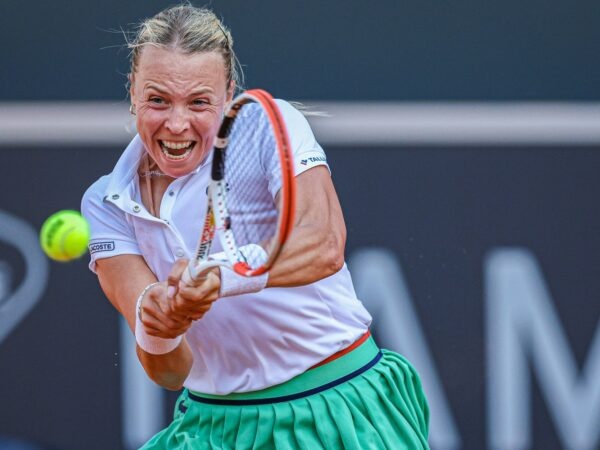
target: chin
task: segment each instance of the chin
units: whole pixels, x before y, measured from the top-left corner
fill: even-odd
[[[169,176],[174,178],[178,178],[189,174],[196,169],[197,165],[192,166],[188,164],[186,164],[179,167],[171,167],[173,166],[166,167],[162,170],[165,174]]]

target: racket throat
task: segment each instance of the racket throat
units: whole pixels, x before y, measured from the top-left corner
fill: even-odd
[[[225,160],[224,162],[225,156],[226,141],[222,143],[224,144],[224,148],[215,148],[213,155],[213,161],[211,169],[211,177],[214,182],[222,182],[224,178]]]

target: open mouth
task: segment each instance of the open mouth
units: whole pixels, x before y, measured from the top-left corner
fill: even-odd
[[[196,143],[196,141],[174,141],[158,140],[162,151],[166,158],[173,160],[179,160],[184,159],[190,154]]]

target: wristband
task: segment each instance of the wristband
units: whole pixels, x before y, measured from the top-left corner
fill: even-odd
[[[220,277],[221,281],[219,293],[219,297],[225,297],[243,294],[258,292],[266,287],[268,279],[268,273],[256,276],[248,277],[238,274],[227,267],[220,266]]]
[[[141,349],[148,353],[157,355],[169,353],[175,349],[183,339],[181,335],[173,339],[169,339],[152,336],[146,333],[141,319],[142,305],[143,299],[147,291],[159,283],[152,283],[145,288],[137,299],[136,306],[135,339],[138,345]]]
[[[220,266],[220,277],[221,281],[219,293],[219,297],[225,297],[243,294],[258,292],[266,287],[268,280],[268,273],[256,276],[249,277],[238,274],[228,267]],[[257,260],[250,263],[256,266],[267,259],[267,254],[259,245],[253,244],[248,244],[239,248],[239,250],[242,254]],[[222,252],[217,254],[211,255],[211,259],[226,259],[226,253]]]

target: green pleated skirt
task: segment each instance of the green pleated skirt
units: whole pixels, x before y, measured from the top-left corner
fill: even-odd
[[[378,349],[373,339],[369,338],[357,348],[333,361],[310,370],[285,383],[259,391],[218,396],[184,390],[177,402],[172,423],[143,446],[142,450],[259,449],[304,449],[308,450],[329,449],[350,449],[357,450],[374,449],[413,450],[429,448],[427,443],[429,412],[425,396],[417,373],[407,360],[397,353]]]

